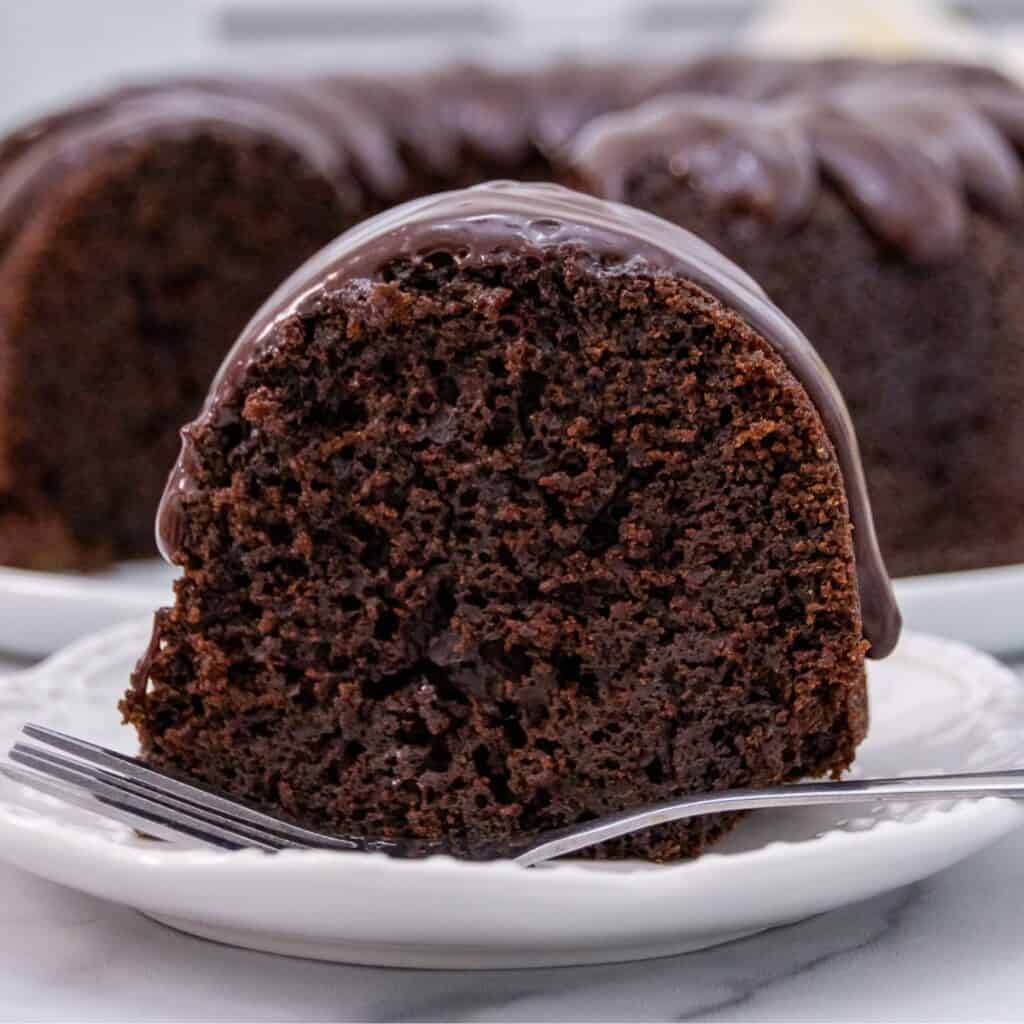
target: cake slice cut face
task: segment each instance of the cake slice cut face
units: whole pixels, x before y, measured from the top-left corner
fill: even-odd
[[[491,852],[511,839],[687,792],[762,785],[842,771],[867,730],[864,655],[885,656],[895,643],[900,622],[874,538],[852,433],[837,391],[808,344],[747,277],[692,235],[646,214],[552,186],[497,183],[407,203],[348,232],[297,272],[258,314],[227,358],[168,484],[157,527],[166,557],[184,568],[173,607],[157,612],[153,637],[122,706],[152,763],[320,829],[383,838],[412,838],[463,856]],[[654,830],[598,848],[598,855],[666,859],[696,855],[732,822],[709,818]]]

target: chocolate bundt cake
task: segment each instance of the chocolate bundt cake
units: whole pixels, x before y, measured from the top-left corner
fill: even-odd
[[[304,258],[350,225],[408,199],[497,178],[557,181],[646,208],[703,235],[753,275],[815,342],[846,394],[861,439],[884,547],[899,575],[1024,561],[1024,296],[1020,150],[1024,145],[1024,94],[985,68],[928,62],[889,64],[854,60],[800,61],[718,56],[653,70],[564,64],[529,73],[462,67],[413,75],[335,75],[300,81],[205,78],[132,86],[36,123],[0,143],[0,564],[83,567],[151,552],[150,521],[180,424],[193,416],[210,375],[233,338],[274,286]]]
[[[163,498],[158,525],[163,552],[183,570],[173,607],[161,610],[122,707],[151,763],[319,829],[409,841],[471,857],[501,848],[514,838],[691,791],[765,785],[843,770],[867,726],[864,657],[887,655],[898,637],[899,618],[875,539],[854,436],[839,392],[805,338],[743,273],[694,236],[648,214],[554,186],[496,183],[413,201],[351,229],[300,269],[260,311],[225,360],[200,417],[183,432],[183,450]],[[722,816],[666,826],[604,846],[598,854],[666,859],[696,855],[732,823]]]
[[[745,268],[813,340],[841,387],[857,429],[886,559],[897,576],[1024,561],[1024,176],[1018,148],[1024,143],[1024,95],[984,69],[926,64],[884,66],[851,60],[810,63],[721,59],[696,63],[653,86],[686,90],[595,119],[576,136],[569,157],[576,183],[605,197],[638,205],[697,232]]]

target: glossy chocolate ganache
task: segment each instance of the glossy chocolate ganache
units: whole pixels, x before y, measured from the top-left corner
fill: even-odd
[[[623,201],[629,198],[631,178],[655,161],[714,207],[784,228],[797,228],[812,212],[824,183],[832,185],[878,239],[918,264],[948,261],[963,251],[970,205],[1003,217],[1019,214],[1024,204],[1024,169],[1016,149],[1024,140],[1024,93],[992,72],[942,64],[881,65],[864,61],[782,62],[747,60],[696,63],[688,74],[657,84],[658,95],[637,108],[594,118],[576,135],[565,158],[583,184],[606,198]]]
[[[416,200],[371,219],[345,233],[300,268],[264,305],[240,336],[219,371],[198,422],[184,429],[182,450],[162,499],[157,522],[159,548],[168,561],[174,560],[182,538],[189,497],[195,489],[191,430],[199,424],[221,422],[244,383],[250,366],[274,343],[277,326],[290,317],[313,314],[320,299],[350,282],[380,280],[383,270],[394,261],[441,251],[451,255],[459,267],[478,265],[500,251],[537,252],[556,246],[575,245],[619,266],[644,266],[690,279],[741,315],[778,352],[817,407],[839,458],[851,516],[864,631],[873,657],[883,657],[892,651],[899,636],[900,617],[877,543],[854,432],[839,390],[809,342],[742,271],[692,234],[651,215],[555,186],[496,182]]]

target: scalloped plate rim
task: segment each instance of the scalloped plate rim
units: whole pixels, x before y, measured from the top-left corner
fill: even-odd
[[[0,857],[44,877],[136,908],[174,927],[224,941],[291,955],[415,967],[493,967],[610,961],[700,948],[842,905],[927,876],[987,845],[1024,823],[1024,805],[993,798],[926,805],[909,821],[898,816],[872,820],[862,829],[835,828],[809,838],[776,838],[750,851],[710,852],[695,861],[665,865],[632,862],[605,864],[563,862],[528,871],[508,862],[468,863],[444,857],[402,861],[378,855],[291,851],[269,857],[254,851],[233,853],[122,842],[107,829],[61,820],[60,805],[12,800],[20,787],[0,787]],[[995,713],[1024,716],[1024,687],[1008,668],[962,644],[910,633],[897,652],[911,671],[945,672],[959,684],[970,678],[983,699],[968,711],[985,725],[984,742],[969,754],[1005,759],[1007,742],[1017,763],[1017,731],[991,724]],[[147,624],[135,622],[89,637],[34,667],[0,681],[0,697],[11,680],[45,701],[49,685],[90,663],[120,667],[141,650]],[[780,881],[797,869],[821,876],[825,865],[838,865],[857,877],[845,879],[838,894],[820,886],[809,893],[766,892],[759,909],[730,905],[713,921],[694,893],[723,889],[745,871]],[[496,916],[512,934],[499,936],[486,918],[458,923],[464,907],[441,910],[446,938],[431,945],[402,925],[390,892],[393,885],[402,900],[429,901],[458,893],[500,903]],[[527,952],[516,929],[532,935],[530,923],[517,916],[545,907],[594,907],[610,934],[581,928],[578,947],[568,948],[573,926],[562,922]],[[355,920],[362,914],[363,941],[330,922],[308,923],[305,936],[286,912],[275,918],[273,893],[287,892],[315,916],[317,906],[356,896]],[[257,891],[266,905],[200,907],[205,892],[244,902]],[[885,847],[897,863],[887,878],[864,874]],[[666,931],[669,906],[693,911],[669,938]],[[367,916],[369,892],[383,893],[380,926]],[[385,942],[373,931],[389,922],[398,939]],[[653,916],[649,925],[634,914],[640,904]],[[521,908],[503,905],[513,892]]]

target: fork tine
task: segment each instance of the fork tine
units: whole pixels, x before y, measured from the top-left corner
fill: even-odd
[[[218,838],[199,830],[186,831],[184,826],[171,827],[105,801],[78,787],[62,783],[50,777],[9,764],[0,764],[0,775],[19,785],[24,786],[90,812],[130,826],[158,839],[176,843],[189,836],[215,848],[234,850],[242,848],[241,843]]]
[[[102,768],[111,769],[119,778],[128,778],[163,796],[170,796],[208,812],[213,812],[246,826],[261,829],[303,845],[344,850],[356,850],[363,847],[357,840],[331,836],[300,827],[269,814],[258,811],[192,783],[187,783],[156,771],[135,758],[46,727],[30,723],[21,730],[26,736]]]
[[[226,829],[213,826],[179,813],[145,809],[134,802],[130,803],[112,796],[105,796],[76,782],[71,783],[58,781],[50,775],[35,771],[28,771],[0,763],[0,774],[16,783],[57,798],[61,801],[130,826],[159,839],[180,843],[183,837],[190,837],[218,849],[237,850],[252,846],[276,853],[277,848],[243,838]]]
[[[244,842],[259,843],[274,849],[305,845],[262,828],[235,821],[208,809],[161,792],[93,765],[68,758],[63,755],[17,742],[8,754],[17,763],[29,765],[37,771],[43,771],[67,782],[84,785],[87,781],[118,793],[121,800],[127,801],[136,799],[153,803],[167,810],[173,810],[210,826],[229,830]]]

